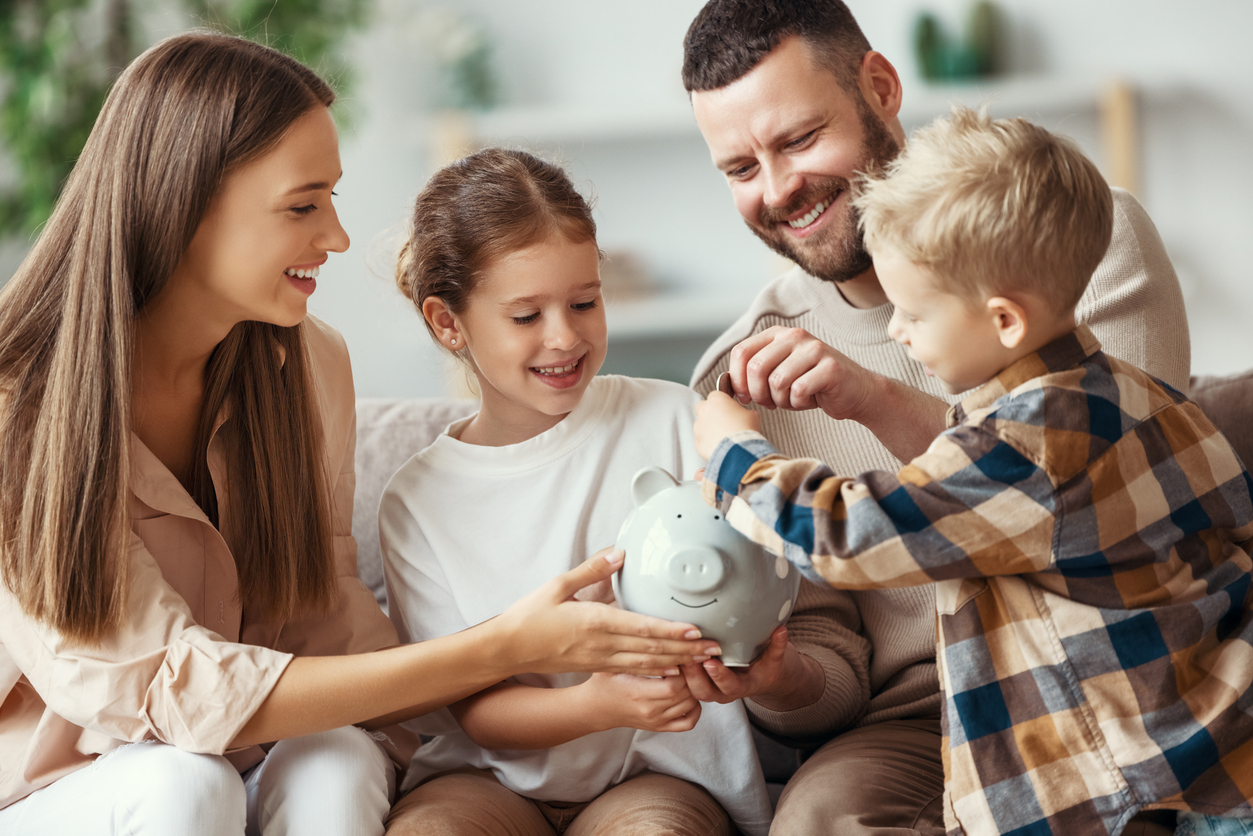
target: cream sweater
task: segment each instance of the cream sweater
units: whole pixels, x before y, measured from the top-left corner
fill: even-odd
[[[789,712],[773,712],[746,701],[755,723],[767,732],[801,745],[817,745],[844,728],[895,719],[939,716],[941,706],[935,659],[935,615],[933,587],[847,593],[803,581],[798,604],[788,626],[794,645],[821,664],[826,678],[824,693],[814,704]],[[1131,194],[1114,188],[1115,220],[1111,244],[1078,306],[1077,322],[1089,326],[1108,354],[1140,367],[1181,391],[1187,391],[1190,365],[1190,343],[1183,299],[1174,270],[1151,219]],[[903,382],[952,404],[962,395],[950,395],[886,333],[893,307],[887,305],[865,310],[850,307],[833,284],[817,280],[795,267],[766,286],[746,313],[708,349],[695,370],[691,384],[703,395],[713,389],[718,375],[727,368],[730,349],[750,335],[775,325],[803,328],[865,368]],[[820,411],[761,410],[764,433],[785,456],[820,458],[841,475],[856,475],[868,470],[898,470],[902,464],[860,423],[833,420]]]

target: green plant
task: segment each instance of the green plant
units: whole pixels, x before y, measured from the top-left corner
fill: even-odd
[[[920,12],[915,20],[913,35],[914,48],[922,76],[928,80],[949,81],[992,75],[999,71],[1003,27],[999,10],[990,0],[979,0],[970,7],[966,19],[964,37],[959,40],[948,37],[936,17],[928,11]]]
[[[0,0],[0,142],[16,170],[16,183],[0,192],[0,235],[33,231],[48,218],[62,185],[83,146],[112,81],[143,47],[138,41],[136,19],[130,0]],[[191,14],[189,22],[257,40],[287,53],[312,66],[342,89],[349,82],[349,68],[336,49],[345,35],[365,22],[371,0],[172,0]]]

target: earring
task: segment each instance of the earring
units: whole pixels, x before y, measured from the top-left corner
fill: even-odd
[[[451,346],[455,346],[458,340],[454,337],[455,338],[451,338],[450,343]]]

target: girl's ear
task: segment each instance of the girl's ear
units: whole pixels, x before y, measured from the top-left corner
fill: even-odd
[[[422,304],[422,314],[433,331],[437,340],[446,348],[454,352],[458,351],[465,346],[465,340],[455,316],[440,297],[426,297]]]
[[[997,296],[989,299],[986,303],[986,310],[992,316],[994,326],[1001,344],[1008,349],[1013,349],[1019,346],[1026,338],[1028,326],[1028,313],[1022,304],[1010,298]]]

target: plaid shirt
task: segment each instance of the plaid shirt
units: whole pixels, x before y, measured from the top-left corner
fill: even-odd
[[[745,536],[788,558],[810,577],[852,590],[937,583],[939,665],[944,693],[945,816],[950,834],[1117,834],[1142,807],[1153,806],[1253,817],[1253,597],[1250,593],[1253,537],[1253,481],[1222,435],[1186,397],[1128,364],[1104,355],[1089,330],[1081,328],[1012,365],[951,410],[948,429],[900,473],[873,472],[842,479],[816,460],[785,460],[761,435],[745,432],[722,442],[706,471],[705,494]]]

